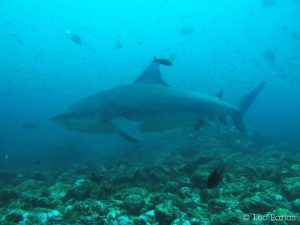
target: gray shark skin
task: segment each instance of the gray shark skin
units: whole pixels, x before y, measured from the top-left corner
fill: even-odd
[[[70,129],[83,132],[104,133],[116,133],[128,141],[134,143],[139,141],[138,137],[141,132],[153,132],[185,127],[193,127],[197,129],[207,122],[216,120],[225,121],[226,116],[231,116],[237,128],[243,132],[245,128],[243,124],[243,115],[262,89],[266,82],[261,82],[255,89],[250,92],[240,100],[237,106],[224,102],[220,97],[207,95],[191,91],[178,89],[170,86],[162,79],[158,63],[152,62],[136,80],[134,83],[107,90],[83,99],[73,106],[67,111],[51,118],[53,122],[61,124]]]

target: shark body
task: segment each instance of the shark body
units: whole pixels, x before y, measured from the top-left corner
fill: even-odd
[[[231,116],[238,129],[244,132],[243,115],[247,109],[254,100],[263,87],[265,82],[260,83],[257,87],[241,99],[237,106],[225,102],[220,97],[207,95],[191,91],[178,89],[170,86],[162,79],[158,63],[152,62],[135,81],[134,83],[114,88],[88,97],[80,101],[65,112],[50,119],[54,122],[65,125],[67,128],[83,132],[106,133],[116,133],[130,142],[137,142],[138,140],[135,134],[139,132],[151,132],[174,129],[184,127],[193,127],[197,129],[203,125],[206,121],[216,120],[225,121],[226,116]]]

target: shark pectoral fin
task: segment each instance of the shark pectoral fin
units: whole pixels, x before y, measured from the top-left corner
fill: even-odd
[[[141,139],[138,133],[139,133],[138,129],[139,123],[129,120],[123,117],[119,117],[112,120],[110,120],[110,125],[115,129],[116,133],[126,140],[132,143],[136,143],[140,141]]]
[[[126,140],[132,143],[136,143],[140,141],[136,138],[130,135],[119,129],[116,129],[118,135],[125,139]]]
[[[139,127],[140,131],[145,132],[154,132],[167,130],[174,129],[182,127],[182,124],[177,121],[173,121],[175,120],[172,118],[171,119],[162,115],[161,114],[161,118],[157,119],[150,119],[141,123]]]

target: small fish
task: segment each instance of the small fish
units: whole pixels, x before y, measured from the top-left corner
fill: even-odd
[[[23,123],[21,126],[21,128],[28,129],[33,129],[38,127],[37,124],[33,123]]]
[[[270,49],[266,49],[264,52],[264,56],[271,65],[274,65],[276,60],[276,55],[274,51]]]
[[[37,166],[41,165],[42,161],[41,159],[37,159],[34,163],[36,167]]]
[[[167,66],[171,66],[172,64],[172,62],[170,60],[162,58],[158,58],[154,57],[153,59],[153,63],[154,62]]]
[[[114,47],[114,49],[119,49],[123,48],[124,45],[120,42],[117,42]]]
[[[292,39],[296,40],[300,40],[300,33],[294,32],[293,31],[290,35]]]
[[[23,45],[23,41],[19,39],[17,41],[18,44]]]
[[[278,0],[262,0],[263,7],[272,7],[276,5],[277,1]]]
[[[99,184],[100,183],[103,181],[104,177],[105,176],[99,175],[95,174],[97,173],[92,172],[90,176],[90,180],[94,182]]]
[[[182,34],[181,35],[185,36],[190,34],[194,32],[195,31],[191,28],[187,27],[186,28],[182,28],[180,32],[178,32]]]
[[[207,180],[207,188],[209,189],[214,188],[219,185],[219,184],[223,179],[225,174],[225,170],[224,166],[222,166],[218,168],[212,172],[209,176]]]
[[[71,40],[76,44],[78,45],[82,45],[83,43],[79,35],[78,35],[74,33],[69,30],[67,30],[66,33],[67,33],[67,37]]]

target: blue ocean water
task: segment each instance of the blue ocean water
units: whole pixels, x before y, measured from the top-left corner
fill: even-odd
[[[153,56],[172,59],[173,63],[171,67],[161,66],[163,77],[172,86],[214,95],[221,90],[224,92],[224,100],[233,104],[242,96],[262,81],[268,82],[245,116],[246,124],[271,143],[282,144],[298,148],[300,144],[300,17],[300,0],[242,0],[238,1],[216,0],[146,0],[142,1],[100,0],[81,1],[77,0],[30,0],[26,1],[10,0],[0,0],[0,7],[0,125],[0,169],[18,169],[38,164],[40,160],[50,168],[60,167],[84,159],[88,161],[101,154],[99,162],[106,162],[134,147],[114,134],[98,134],[78,133],[52,123],[49,118],[61,112],[80,99],[103,90],[133,82],[152,60]],[[70,37],[75,34],[83,43],[77,43]]]
[[[210,94],[223,90],[226,101],[233,102],[259,82],[265,79],[268,83],[264,91],[247,114],[247,122],[266,136],[279,138],[283,141],[299,143],[300,120],[299,81],[300,36],[299,23],[299,3],[295,1],[277,1],[274,6],[264,6],[264,1],[224,1],[220,0],[192,1],[77,1],[4,1],[0,2],[1,36],[1,97],[1,155],[12,151],[9,146],[19,144],[43,143],[56,138],[58,132],[63,132],[49,123],[48,118],[85,96],[119,85],[132,82],[152,59],[153,56],[174,57],[174,66],[170,68],[163,68],[163,76],[171,85]],[[83,44],[78,45],[67,38],[66,30],[70,30],[81,37]],[[20,124],[27,122],[39,123],[39,129],[31,131],[20,129]],[[269,49],[275,56],[272,62],[264,54]],[[120,43],[120,48],[115,47]]]
[[[300,120],[299,62],[300,54],[299,1],[275,1],[275,5],[270,6],[261,0],[253,1],[227,1],[223,0],[189,1],[107,1],[28,1],[24,2],[3,0],[0,4],[1,36],[1,76],[0,80],[1,92],[0,100],[1,104],[1,159],[7,154],[13,156],[18,148],[40,147],[50,142],[56,142],[63,135],[72,139],[73,133],[59,128],[49,122],[50,117],[83,97],[115,86],[132,82],[155,56],[174,58],[174,65],[170,68],[162,68],[163,77],[173,86],[194,90],[212,95],[223,89],[225,101],[234,102],[248,90],[262,80],[268,81],[266,87],[247,114],[246,121],[263,135],[276,140],[293,144],[299,144]],[[78,45],[67,37],[67,30],[80,36],[82,44]],[[38,123],[38,129],[20,129],[22,123]],[[101,140],[107,138],[96,137]]]

